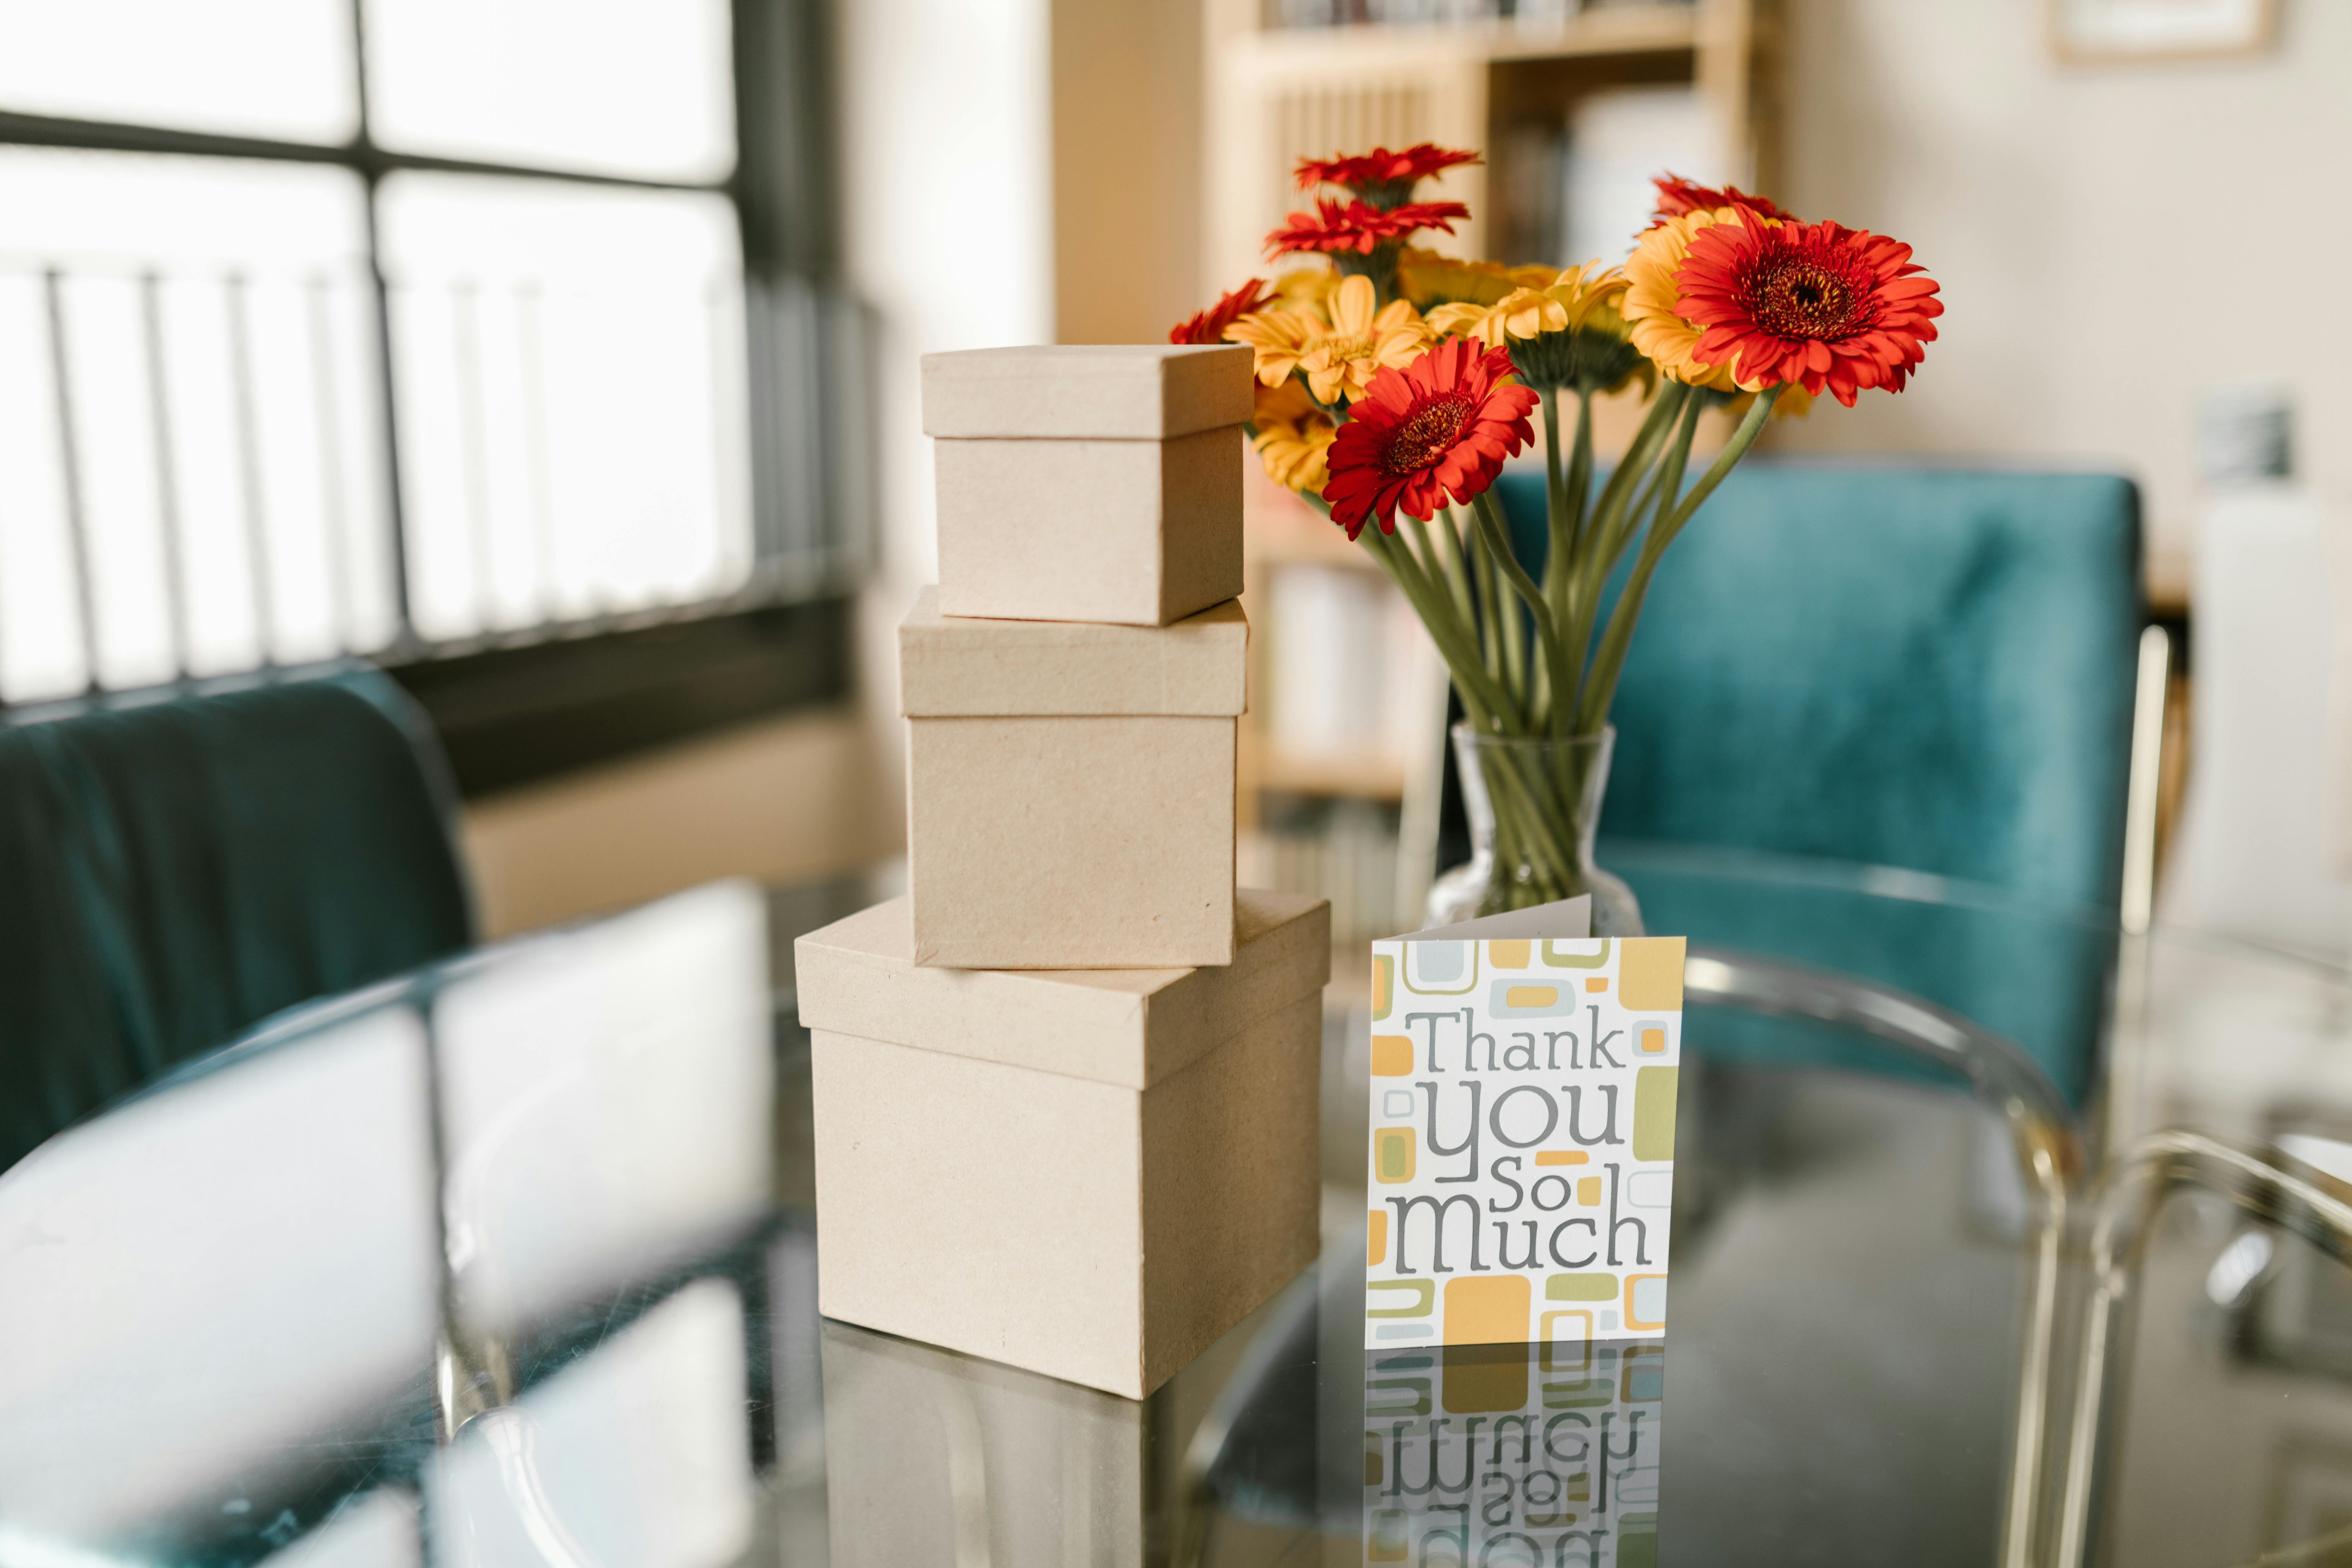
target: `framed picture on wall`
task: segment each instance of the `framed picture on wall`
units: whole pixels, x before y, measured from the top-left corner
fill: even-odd
[[[2277,32],[2279,0],[2050,0],[2053,47],[2061,59],[2083,63],[2227,57],[2262,51],[2272,46]]]

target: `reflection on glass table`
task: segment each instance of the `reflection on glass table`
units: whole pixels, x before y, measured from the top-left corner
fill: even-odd
[[[1363,1346],[1367,1052],[1360,952],[1342,953],[1326,1006],[1324,1249],[1318,1264],[1140,1404],[817,1317],[805,1037],[793,1026],[788,939],[866,900],[852,888],[774,896],[721,884],[574,930],[527,939],[299,1013],[52,1141],[0,1178],[0,1563],[709,1565],[739,1563],[2034,1563],[2082,1560],[2220,1567],[2329,1535],[2352,1516],[2352,1289],[2281,1170],[2340,1201],[2312,1153],[2352,1128],[2352,988],[2337,972],[2175,931],[2127,938],[2099,922],[1904,874],[1673,852],[1627,874],[1693,935],[1667,1339],[1629,1346],[1563,1318],[1537,1347]],[[2174,1123],[2256,1162],[2208,1200],[2197,1182],[2097,1181],[2125,1150],[2181,1168],[2147,1136]],[[2066,1466],[2077,1389],[2097,1366],[2092,1467]],[[2105,1314],[2131,1357],[2078,1354],[2079,1324]],[[2094,1245],[2117,1261],[2107,1299],[2085,1289]]]

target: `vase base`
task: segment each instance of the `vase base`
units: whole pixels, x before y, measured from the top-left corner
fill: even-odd
[[[1475,858],[1441,875],[1432,885],[1420,929],[1425,930],[1507,911],[1513,907],[1493,886],[1492,867]],[[1590,874],[1590,892],[1593,900],[1591,935],[1597,937],[1638,937],[1645,934],[1638,900],[1630,887],[1621,879],[1596,867]]]

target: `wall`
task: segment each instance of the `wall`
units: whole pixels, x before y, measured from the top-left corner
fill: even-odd
[[[1199,282],[1202,204],[1202,16],[1192,0],[1061,0],[1052,7],[1052,57],[1055,341],[1071,343],[1155,342],[1204,303]]]
[[[878,311],[880,565],[861,603],[859,698],[880,767],[876,810],[902,823],[903,726],[897,716],[895,628],[919,585],[937,578],[929,445],[920,432],[919,357],[936,351],[1053,340],[1054,316],[1049,0],[835,0],[833,15],[845,279]]]
[[[1781,196],[1794,210],[1903,237],[1943,285],[1942,335],[1909,391],[1846,411],[1829,406],[1775,438],[1781,451],[1895,451],[2034,458],[2119,466],[2144,484],[2155,585],[2179,591],[2198,504],[2192,432],[2199,388],[2242,376],[2277,379],[2295,389],[2303,474],[2326,496],[2352,491],[2352,447],[2333,438],[2352,416],[2352,385],[2339,363],[2352,346],[2352,292],[2334,285],[2352,237],[2352,210],[2337,198],[2352,129],[2352,6],[2336,0],[2284,0],[2281,43],[2259,58],[2149,65],[2060,66],[2046,41],[2047,0],[1971,0],[1966,5],[1919,5],[1916,0],[1788,0]]]

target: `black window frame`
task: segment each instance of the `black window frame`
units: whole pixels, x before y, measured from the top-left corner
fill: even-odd
[[[400,153],[374,142],[368,107],[365,0],[348,0],[359,114],[352,139],[331,144],[0,110],[0,145],[168,154],[343,167],[363,183],[368,289],[399,628],[393,645],[367,657],[401,680],[434,719],[464,795],[501,790],[803,706],[841,700],[849,690],[850,596],[869,568],[873,536],[871,318],[838,284],[824,25],[821,0],[731,0],[730,45],[737,154],[731,173],[716,181],[668,180],[538,164]],[[724,598],[429,643],[417,637],[411,618],[391,300],[378,234],[381,183],[404,171],[486,175],[605,187],[720,195],[733,205],[742,243],[754,570],[750,583]],[[79,550],[82,529],[68,431],[68,521]]]

